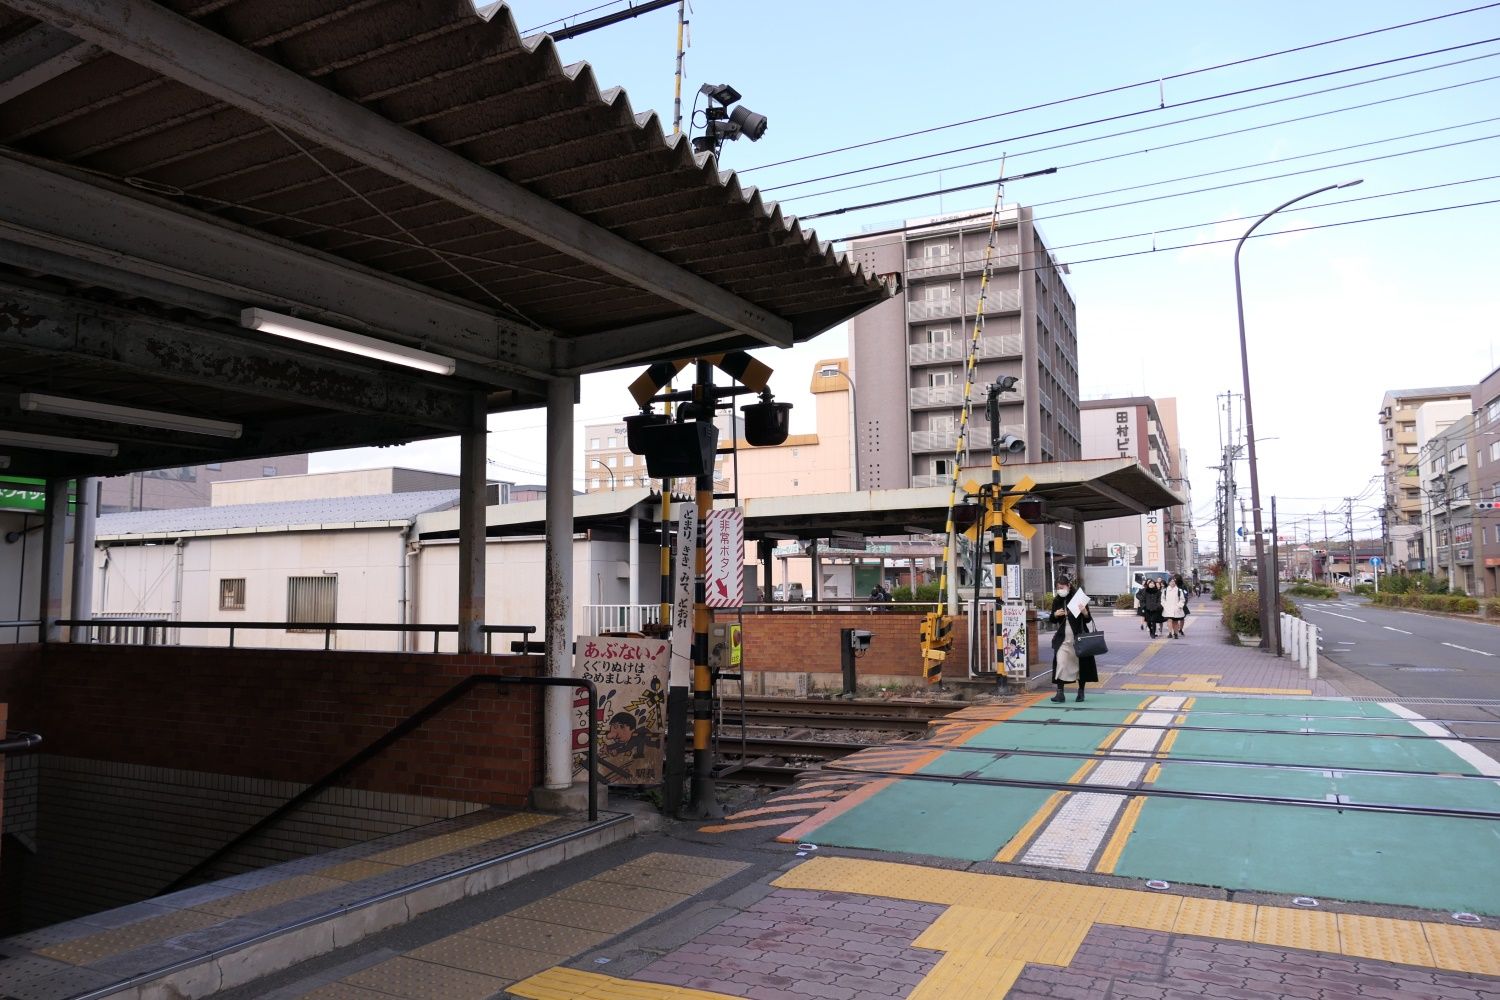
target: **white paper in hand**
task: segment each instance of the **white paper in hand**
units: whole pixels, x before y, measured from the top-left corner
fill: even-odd
[[[1069,600],[1067,606],[1068,613],[1074,617],[1079,617],[1084,609],[1088,604],[1090,599],[1086,593],[1080,588],[1074,592],[1073,596]]]

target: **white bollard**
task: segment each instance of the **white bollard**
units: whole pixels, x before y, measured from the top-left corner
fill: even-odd
[[[1293,661],[1300,666],[1303,661],[1302,636],[1301,631],[1303,622],[1293,619],[1288,624],[1290,635],[1288,645]]]
[[[1310,680],[1316,680],[1318,675],[1318,627],[1309,625],[1308,631],[1308,675]]]

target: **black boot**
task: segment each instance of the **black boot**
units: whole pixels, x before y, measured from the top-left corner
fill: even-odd
[[[1074,701],[1081,702],[1085,700],[1085,684],[1081,680],[1079,683],[1078,692]]]
[[[1066,702],[1063,685],[1059,684],[1057,686],[1057,693],[1049,701],[1057,703]]]

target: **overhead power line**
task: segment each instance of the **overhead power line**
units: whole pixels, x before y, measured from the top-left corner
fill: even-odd
[[[1485,10],[1500,6],[1497,2],[1367,31],[1190,70],[1019,108],[850,145],[743,169],[740,173],[775,167],[926,134],[1107,95],[1184,78],[1366,37]],[[1163,100],[1158,110],[1167,106]],[[1386,63],[1372,63],[1368,66],[1381,65]]]
[[[1192,116],[1171,122],[1162,122],[1006,154],[1011,159],[1157,130],[1368,85],[1472,62],[1500,57],[1499,51],[1416,69]],[[1481,78],[1254,126],[1122,153],[1088,162],[1116,159],[1313,119],[1421,97],[1500,79],[1500,75]],[[783,203],[891,183],[923,176],[993,164],[991,157],[810,193],[778,198]],[[765,193],[780,191],[817,181],[834,179],[943,156],[1002,145],[1020,137],[1009,138],[837,173],[804,181],[760,189]]]
[[[1464,123],[1300,154],[1133,185],[1065,197],[1048,201],[1032,201],[1029,207],[1036,208],[1138,190],[1281,163],[1291,162],[1391,142],[1499,121],[1499,116]],[[960,192],[988,185],[993,182],[976,183],[943,188],[830,210],[798,216],[799,220],[809,220],[942,195]],[[1386,155],[1391,157],[1423,152],[1495,137],[1488,136],[1475,139]],[[1387,158],[1387,156],[1311,168],[1317,170],[1331,169]],[[1274,178],[1262,178],[1221,186],[1226,187],[1295,175],[1309,170],[1278,175]],[[1221,189],[1217,186],[1188,192],[1180,192],[1162,197],[1176,197],[1188,194]],[[1078,213],[1053,213],[1047,217],[1053,219]],[[1013,180],[1053,171],[1045,171],[1019,175]],[[1127,204],[1136,204],[1159,199],[1149,198]],[[1103,210],[1100,206],[1082,211]],[[1068,169],[1060,167],[1053,170]]]

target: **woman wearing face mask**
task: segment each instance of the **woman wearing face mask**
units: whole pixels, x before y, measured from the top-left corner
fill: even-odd
[[[1092,618],[1086,604],[1077,616],[1068,612],[1067,603],[1081,586],[1081,581],[1059,577],[1057,582],[1058,590],[1053,599],[1051,617],[1058,624],[1053,639],[1053,677],[1058,690],[1050,701],[1065,702],[1064,686],[1077,680],[1078,686],[1076,701],[1085,701],[1085,687],[1088,682],[1097,682],[1096,658],[1077,654],[1075,643],[1077,635],[1086,630]]]

